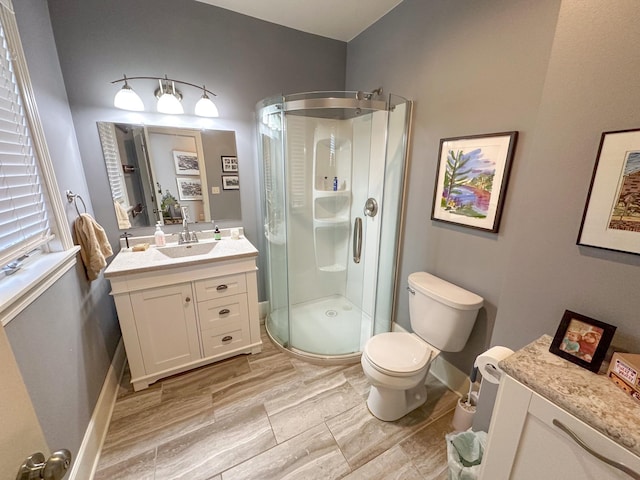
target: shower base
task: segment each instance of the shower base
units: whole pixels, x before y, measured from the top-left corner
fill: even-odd
[[[287,337],[287,310],[283,308],[271,312],[266,324],[269,335],[275,342],[292,353],[297,354],[303,357],[308,356],[320,359],[341,357],[358,359],[364,344],[371,334],[371,321],[368,315],[364,314],[360,308],[341,295],[334,295],[307,302],[291,305],[291,315],[290,336],[288,342],[284,341]]]

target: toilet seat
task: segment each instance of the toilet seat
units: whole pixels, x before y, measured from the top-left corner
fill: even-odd
[[[407,377],[415,374],[426,367],[433,356],[433,352],[426,343],[421,340],[414,334],[402,332],[387,332],[373,336],[367,341],[363,352],[371,366],[380,372],[390,376],[399,377]]]

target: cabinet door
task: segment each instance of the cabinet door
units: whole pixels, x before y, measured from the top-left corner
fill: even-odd
[[[186,364],[200,358],[200,352],[192,290],[190,283],[186,283],[136,292],[130,295],[144,363],[147,375]]]
[[[599,432],[540,396],[534,393],[532,397],[510,478],[522,480],[546,478],[547,479],[562,479],[571,478],[585,480],[628,480],[632,478],[625,473],[608,465],[583,449],[563,430],[558,425],[554,424],[554,420],[572,431],[591,449],[609,459],[623,464],[640,474],[640,459]]]

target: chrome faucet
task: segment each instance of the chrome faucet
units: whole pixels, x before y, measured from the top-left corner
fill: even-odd
[[[188,207],[181,207],[183,219],[183,230],[178,235],[178,244],[193,243],[197,243],[198,239],[195,232],[190,232],[188,225]]]

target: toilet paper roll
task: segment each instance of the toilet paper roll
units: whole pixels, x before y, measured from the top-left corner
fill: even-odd
[[[498,384],[504,372],[499,368],[498,363],[509,356],[514,353],[511,349],[501,346],[495,346],[480,355],[476,358],[475,365],[479,370],[484,380],[485,380],[491,383]]]

